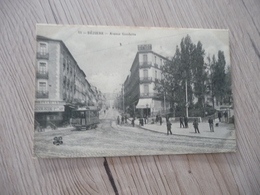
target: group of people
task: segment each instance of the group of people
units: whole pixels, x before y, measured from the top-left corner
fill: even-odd
[[[188,119],[185,115],[185,117],[180,117],[180,128],[188,128]]]
[[[162,124],[162,117],[158,115],[156,115],[155,121],[156,123],[159,122],[161,126]]]
[[[222,112],[220,111],[219,110],[218,115],[219,122],[223,122],[221,120],[223,115],[224,117],[225,122],[228,122],[228,114],[226,110],[222,115]]]
[[[118,125],[121,124],[127,123],[127,116],[125,115],[124,117],[122,114],[121,119],[120,121],[120,116],[117,117],[117,123]]]
[[[185,117],[180,117],[180,128],[188,128],[188,119],[185,115]],[[120,119],[120,116],[117,117],[117,125],[127,123],[127,116],[122,115]],[[168,117],[166,117],[167,135],[172,134],[171,128],[172,124],[170,121]],[[194,119],[193,124],[193,128],[194,126],[195,133],[200,133],[199,128],[199,123],[197,119]],[[208,120],[209,125],[210,129],[210,132],[214,132],[214,122],[212,118],[210,117]],[[143,126],[143,123],[147,124],[147,118],[145,117],[139,119],[139,125]],[[158,122],[160,122],[160,125],[162,125],[162,117],[158,115],[157,115],[155,120],[156,124]],[[131,121],[132,126],[134,127],[135,125],[135,119],[134,117]]]
[[[186,117],[185,116],[183,121],[181,118],[183,117],[180,118],[180,123],[181,127],[179,128],[185,128],[183,127],[188,128],[188,118]],[[199,128],[199,124],[197,119],[194,119],[193,125],[195,132],[196,133],[200,133]],[[167,135],[172,134],[171,127],[172,124],[171,123],[168,118],[166,125],[167,125]]]

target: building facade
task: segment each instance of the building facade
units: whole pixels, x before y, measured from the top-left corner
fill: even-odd
[[[125,81],[123,90],[124,96],[125,108],[132,114],[137,115],[142,117],[145,116],[154,116],[158,114],[162,114],[168,107],[168,103],[159,95],[157,90],[155,90],[155,81],[161,79],[162,77],[161,69],[164,64],[168,59],[152,51],[152,45],[138,45],[138,51],[133,62],[131,67],[130,72]]]
[[[36,90],[35,113],[35,119],[36,123],[44,127],[48,126],[49,124],[57,126],[61,125],[63,123],[68,123],[72,110],[79,106],[87,106],[92,100],[94,92],[91,90],[91,86],[86,79],[86,75],[81,69],[64,43],[60,40],[56,40],[40,36],[37,36],[36,70]]]

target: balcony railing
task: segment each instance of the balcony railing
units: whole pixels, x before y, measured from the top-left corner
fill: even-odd
[[[142,68],[150,68],[152,66],[152,62],[141,62],[140,64],[139,62],[139,67]]]
[[[49,96],[49,92],[47,91],[38,91],[40,90],[36,91],[36,98],[48,98]]]
[[[49,53],[45,53],[37,52],[37,59],[49,59]]]
[[[142,93],[141,92],[140,97],[159,97],[159,94],[157,93]]]
[[[48,79],[49,77],[48,76],[48,72],[44,71],[37,71],[36,73],[36,77],[40,79]]]
[[[140,77],[140,83],[151,82],[153,81],[153,78],[151,77]]]

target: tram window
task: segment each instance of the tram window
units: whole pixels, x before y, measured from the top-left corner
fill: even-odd
[[[81,118],[85,118],[85,112],[80,112],[80,116]]]
[[[85,116],[85,112],[73,112],[72,114],[72,118],[84,118]]]

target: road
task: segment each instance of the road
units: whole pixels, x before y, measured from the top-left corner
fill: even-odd
[[[77,131],[72,127],[64,128],[43,132],[35,132],[34,147],[35,156],[44,158],[47,157],[82,157],[87,156],[91,157],[102,156],[122,156],[145,155],[167,154],[198,153],[225,152],[236,149],[236,144],[234,140],[212,139],[212,138],[171,135],[166,135],[166,131],[165,133],[149,131],[138,127],[139,126],[133,127],[129,124],[119,125],[116,124],[116,118],[119,114],[117,110],[110,109],[104,114],[103,112],[100,116],[100,123],[96,129]],[[62,136],[63,145],[53,145],[53,139],[57,136]]]

